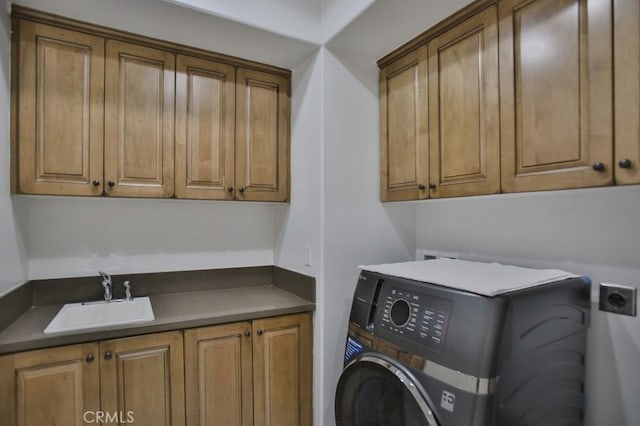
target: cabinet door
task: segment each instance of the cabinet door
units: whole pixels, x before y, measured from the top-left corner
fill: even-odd
[[[177,60],[176,113],[175,192],[177,198],[214,199],[233,199],[234,183],[235,72],[234,68],[229,65],[186,56],[178,55]]]
[[[497,193],[500,189],[500,140],[499,117],[498,56],[497,6],[492,6],[432,40],[428,44],[429,103],[430,197],[434,198]]]
[[[27,21],[19,21],[18,84],[18,153],[19,192],[34,194],[89,195],[98,195],[102,194],[103,159],[104,39],[87,34]]]
[[[636,0],[614,0],[614,38],[615,100],[615,179],[618,184],[640,183],[640,38],[640,2]]]
[[[251,324],[247,322],[202,328],[185,331],[185,365],[187,426],[249,426],[253,425]]]
[[[256,320],[253,325],[254,422],[254,426],[272,426],[289,425],[311,426],[312,421],[311,405],[312,391],[312,336],[311,317],[308,313],[295,315]]]
[[[289,193],[289,128],[290,106],[289,79],[280,76],[246,69],[237,69],[236,122],[236,198],[240,200],[267,201],[287,201]]]
[[[174,115],[175,59],[173,53],[117,41],[109,40],[106,45],[105,88],[105,168],[106,194],[113,196],[148,197],[172,197],[174,188],[173,176],[174,166]]]
[[[427,185],[429,176],[428,167],[428,154],[427,77],[427,47],[423,46],[382,69],[380,75],[380,119],[381,197],[381,201],[397,201],[423,199],[428,197]]]
[[[99,379],[98,344],[92,343],[21,353],[0,357],[0,416],[3,425],[14,426],[33,426],[54,425],[77,426],[89,424],[95,419],[95,412],[100,410]]]
[[[109,413],[118,413],[124,420],[132,420],[138,426],[179,426],[185,424],[183,341],[181,332],[168,332],[100,342],[101,365],[100,369],[102,410]]]
[[[504,0],[500,7],[500,61],[502,145],[502,191],[520,191],[558,189],[607,185],[613,183],[612,154],[612,103],[611,1],[606,0]]]

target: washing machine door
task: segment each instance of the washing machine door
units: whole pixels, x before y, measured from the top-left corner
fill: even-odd
[[[431,407],[431,403],[425,391],[409,370],[397,361],[384,355],[375,353],[364,353],[353,359],[345,368],[339,380],[336,392],[335,408],[336,426],[440,426]]]

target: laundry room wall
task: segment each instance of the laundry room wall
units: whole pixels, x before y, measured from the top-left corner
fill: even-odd
[[[509,194],[441,200],[429,200],[418,204],[416,208],[417,256],[421,257],[424,250],[457,253],[467,260],[496,261],[530,267],[557,268],[588,276],[593,280],[591,323],[588,336],[587,367],[587,426],[639,424],[640,410],[637,399],[640,392],[640,370],[636,367],[640,356],[640,319],[597,311],[597,285],[602,281],[640,287],[640,240],[638,236],[638,212],[640,208],[640,186],[630,186],[518,194]]]
[[[13,199],[10,195],[10,134],[9,130],[10,82],[10,18],[3,9],[0,13],[0,295],[12,288],[23,283],[27,278],[27,268],[28,260],[20,222],[24,216],[24,207],[20,200]]]
[[[324,195],[324,266],[322,294],[319,309],[323,314],[323,342],[322,422],[316,424],[327,425],[334,421],[334,403],[335,389],[342,367],[347,327],[353,293],[359,272],[357,265],[405,260],[413,255],[415,244],[415,207],[408,205],[387,206],[379,203],[379,176],[377,68],[372,61],[352,55],[343,55],[324,49]]]

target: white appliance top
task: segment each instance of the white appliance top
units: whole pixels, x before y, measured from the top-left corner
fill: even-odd
[[[514,291],[570,278],[581,277],[565,271],[552,269],[534,269],[494,263],[477,262],[454,259],[435,259],[433,260],[415,261],[377,265],[358,266],[360,269],[387,275],[435,284],[466,291],[490,297]]]

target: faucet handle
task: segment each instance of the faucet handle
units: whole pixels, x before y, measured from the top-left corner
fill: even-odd
[[[103,282],[110,284],[112,283],[112,280],[110,275],[102,271],[99,271],[99,274],[103,280]]]
[[[130,284],[130,281],[124,281],[123,286],[124,284],[125,290],[125,299],[128,300],[132,300]]]

